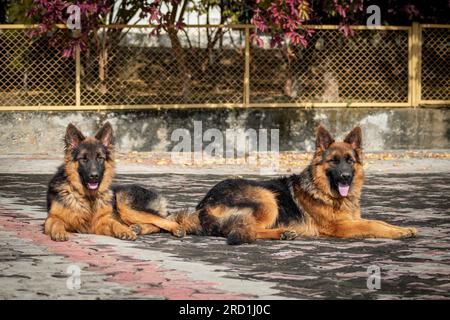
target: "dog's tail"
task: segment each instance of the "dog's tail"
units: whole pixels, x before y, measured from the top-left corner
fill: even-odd
[[[201,224],[200,223],[198,211],[190,212],[186,209],[185,209],[170,213],[167,218],[168,219],[176,222],[182,226],[186,230],[186,234],[197,235],[203,235]]]
[[[233,215],[226,217],[222,224],[222,228],[223,232],[227,237],[227,243],[230,245],[239,245],[245,243],[252,243],[256,241],[257,234],[254,227],[255,221],[253,217],[248,215]]]

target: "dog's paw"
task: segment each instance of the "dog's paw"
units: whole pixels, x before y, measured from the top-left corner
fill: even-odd
[[[398,228],[398,230],[396,230],[396,234],[395,234],[394,238],[399,238],[397,239],[406,238],[415,237],[417,234],[417,229],[413,227],[401,227],[403,228]]]
[[[288,231],[284,231],[280,236],[280,240],[294,240],[298,236],[296,232],[294,231],[286,230]]]
[[[412,227],[406,227],[405,237],[414,237],[416,236],[418,232],[416,228]]]
[[[134,224],[130,226],[130,228],[136,235],[140,235],[142,231],[142,227],[141,226],[137,224]]]
[[[65,231],[56,231],[51,233],[50,236],[52,240],[60,242],[61,241],[67,241],[69,238],[69,234]]]
[[[172,235],[178,238],[181,238],[185,236],[186,234],[186,232],[184,228],[180,226],[179,226],[175,228],[171,231]]]
[[[124,230],[120,232],[116,235],[116,237],[122,240],[131,240],[133,241],[137,239],[137,236],[135,232],[130,229],[128,230]]]

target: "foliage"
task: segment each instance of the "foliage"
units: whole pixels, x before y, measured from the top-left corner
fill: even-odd
[[[337,17],[341,25],[340,29],[346,37],[353,33],[347,23],[347,16],[351,13],[363,10],[363,0],[327,0],[323,1],[301,0],[256,0],[256,5],[254,9],[254,14],[251,21],[256,27],[256,32],[252,36],[258,45],[263,46],[262,39],[257,34],[270,32],[272,36],[270,44],[272,48],[280,46],[285,42],[294,46],[299,44],[306,47],[313,32],[314,31],[304,25],[308,23],[315,18],[315,12],[322,11],[324,16],[328,16]]]
[[[184,27],[184,17],[186,12],[196,12],[200,14],[208,14],[210,9],[214,7],[220,7],[221,23],[251,23],[255,25],[256,29],[250,37],[259,45],[264,45],[260,34],[271,34],[270,46],[275,47],[285,44],[306,46],[314,30],[307,28],[305,24],[338,23],[344,36],[352,36],[351,24],[364,24],[368,14],[363,9],[372,4],[376,4],[381,8],[383,24],[404,24],[414,20],[445,23],[444,19],[448,20],[450,1],[445,4],[438,0],[431,0],[426,3],[416,3],[406,0],[249,0],[107,0],[35,0],[27,16],[39,22],[39,28],[33,31],[32,37],[50,33],[52,37],[51,45],[63,46],[63,55],[70,56],[73,52],[74,47],[85,48],[88,34],[98,28],[99,23],[127,23],[133,16],[139,12],[142,19],[147,19],[150,24],[157,25],[152,33],[158,33],[161,29],[178,31]],[[75,38],[73,32],[54,32],[54,26],[59,23],[65,23],[67,16],[66,9],[71,4],[77,4],[81,7],[82,21],[82,30]],[[107,21],[107,16],[116,15],[116,19]]]
[[[7,4],[7,23],[15,23],[28,24],[36,22],[26,16],[27,11],[32,7],[33,1],[34,0],[22,0],[20,1],[4,0]],[[1,3],[2,0],[0,0]]]
[[[50,36],[50,45],[56,48],[62,49],[63,56],[68,57],[73,55],[76,48],[85,50],[88,44],[88,38],[91,32],[97,30],[100,23],[105,20],[106,16],[111,11],[111,1],[107,0],[85,1],[46,0],[34,0],[31,8],[27,13],[27,17],[39,21],[39,26],[31,30],[29,34],[32,37],[37,37],[45,35]],[[68,7],[73,4],[79,5],[81,17],[81,30],[57,29],[58,24],[65,25],[69,18]]]

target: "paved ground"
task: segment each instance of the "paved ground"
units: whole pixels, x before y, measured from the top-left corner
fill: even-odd
[[[226,246],[224,239],[208,237],[189,237],[179,240],[165,234],[141,237],[135,242],[126,242],[107,237],[88,235],[74,235],[65,243],[52,242],[42,234],[42,224],[45,217],[45,191],[50,175],[25,175],[6,173],[0,175],[0,299],[36,298],[71,299],[149,298],[162,299],[243,299],[250,298],[286,299],[355,298],[374,299],[431,298],[450,299],[450,164],[449,159],[433,167],[438,161],[428,159],[409,165],[397,165],[369,168],[362,200],[363,215],[396,224],[416,226],[420,233],[417,238],[405,240],[379,240],[300,239],[290,242],[260,241],[254,245]],[[225,176],[204,174],[181,174],[119,175],[116,180],[122,183],[137,182],[154,188],[167,195],[172,209],[194,206],[208,188]],[[382,288],[373,290],[367,289],[368,267],[380,267]],[[77,289],[76,270],[80,270],[81,287]],[[3,173],[7,167],[4,161],[0,166]],[[260,180],[261,176],[245,175]]]

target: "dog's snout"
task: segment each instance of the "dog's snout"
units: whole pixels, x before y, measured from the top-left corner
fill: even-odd
[[[349,181],[350,180],[352,176],[351,173],[346,172],[342,172],[344,173],[341,173],[341,178],[345,180],[345,181]]]
[[[97,180],[99,177],[99,176],[98,172],[91,172],[89,176],[89,179],[93,180]]]

